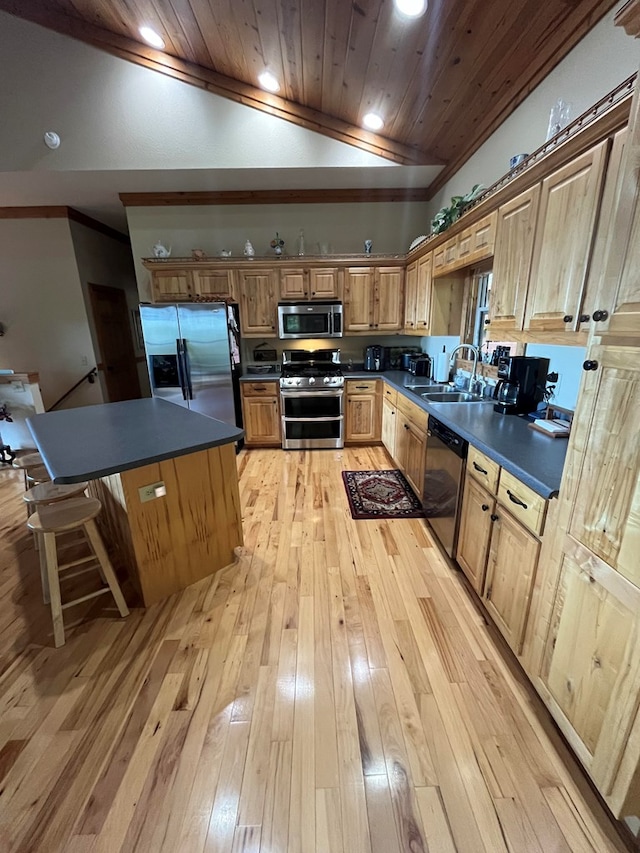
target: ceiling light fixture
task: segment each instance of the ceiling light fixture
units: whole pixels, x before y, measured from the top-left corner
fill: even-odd
[[[268,71],[265,71],[259,75],[258,80],[262,88],[263,88],[271,92],[277,92],[281,89],[278,81],[272,73]]]
[[[363,118],[363,125],[368,129],[374,131],[378,131],[382,129],[384,125],[382,118],[378,115],[374,113],[367,113]]]
[[[395,0],[395,4],[398,11],[402,14],[408,17],[419,17],[426,11],[427,5],[427,0]]]
[[[150,45],[155,48],[162,50],[165,48],[165,42],[159,34],[149,27],[144,26],[139,28],[139,32],[143,39]]]

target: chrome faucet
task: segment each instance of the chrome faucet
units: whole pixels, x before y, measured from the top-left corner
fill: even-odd
[[[473,345],[465,344],[460,344],[453,349],[450,356],[450,370],[455,362],[455,356],[458,351],[466,349],[472,352],[473,356],[473,369],[469,384],[469,391],[474,392],[477,370],[477,366],[480,354],[479,352],[479,348]]]

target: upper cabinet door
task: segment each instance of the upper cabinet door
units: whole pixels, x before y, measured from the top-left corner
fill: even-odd
[[[429,334],[431,318],[432,274],[432,255],[429,253],[418,260],[417,291],[416,296],[415,327],[417,331],[424,335]]]
[[[280,298],[287,300],[305,300],[308,296],[308,273],[305,269],[299,268],[283,268],[278,270],[280,285]]]
[[[415,261],[406,268],[405,279],[405,300],[404,323],[405,331],[412,333],[416,330],[416,307],[418,279],[418,262]]]
[[[536,222],[540,197],[540,185],[536,185],[499,208],[498,215],[490,306],[491,332],[521,330],[523,326],[527,291],[531,266]]]
[[[152,273],[152,286],[153,302],[159,302],[188,301],[192,299],[193,295],[192,275],[190,270],[172,269],[174,270],[154,270]]]
[[[310,268],[309,273],[310,280],[309,287],[309,298],[319,300],[325,299],[334,300],[340,299],[340,277],[338,268]]]
[[[374,327],[373,314],[374,292],[374,268],[368,267],[350,267],[345,272],[345,331],[372,331]]]
[[[578,407],[574,421],[567,462],[572,478],[571,486],[577,496],[569,531],[574,538],[640,588],[640,431],[638,427],[638,414],[640,410],[640,348],[598,346],[590,348],[588,365],[596,368],[585,372]]]
[[[277,301],[275,297],[274,273],[271,269],[238,270],[241,305],[240,317],[242,334],[246,336],[276,336],[276,321]]]
[[[398,331],[403,328],[403,289],[404,271],[402,267],[381,267],[376,270],[375,300],[374,311],[374,327],[376,331]]]
[[[234,275],[234,271],[230,269],[195,269],[192,271],[194,291],[197,296],[203,296],[207,297],[220,296],[231,300],[236,301],[236,297]]]
[[[605,141],[545,179],[542,185],[538,223],[535,239],[531,278],[523,328],[530,331],[574,331],[578,328],[580,310],[597,218],[609,142]]]

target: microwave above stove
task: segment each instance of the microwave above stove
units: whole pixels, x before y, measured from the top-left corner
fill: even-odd
[[[316,303],[308,302],[282,303],[278,304],[278,330],[280,339],[329,338],[343,337],[343,306],[341,302],[321,303]]]

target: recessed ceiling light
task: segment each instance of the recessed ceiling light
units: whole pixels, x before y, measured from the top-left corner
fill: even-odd
[[[381,130],[384,125],[382,118],[378,115],[374,113],[367,113],[363,118],[363,125],[367,128],[371,130],[376,131]]]
[[[143,39],[150,45],[161,50],[165,48],[165,43],[159,34],[149,27],[144,26],[139,28],[139,32]]]
[[[265,71],[259,75],[258,79],[261,87],[271,92],[275,92],[279,91],[280,87],[278,80],[276,79],[274,75],[267,71]]]
[[[408,17],[419,17],[426,11],[427,5],[427,0],[395,0],[395,5],[399,12]]]

